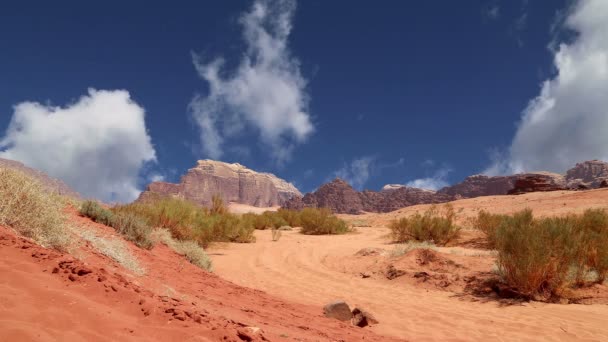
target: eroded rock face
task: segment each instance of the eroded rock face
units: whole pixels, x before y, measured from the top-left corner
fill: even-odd
[[[508,194],[521,194],[531,192],[550,191],[565,190],[567,189],[565,180],[563,175],[547,172],[522,174],[511,176],[515,181],[512,189],[508,191]]]
[[[565,177],[568,187],[573,188],[595,188],[602,187],[602,182],[608,183],[608,163],[597,160],[593,160],[591,161],[586,161],[581,163],[577,163],[572,169],[568,170]]]
[[[143,201],[158,196],[171,196],[184,198],[205,206],[209,205],[214,195],[220,195],[225,202],[232,202],[261,207],[267,207],[283,205],[289,199],[295,196],[301,196],[300,192],[291,184],[269,173],[259,173],[237,163],[232,164],[210,160],[200,160],[194,168],[190,169],[181,179],[179,184],[163,182],[154,182],[148,185],[147,189],[140,196],[138,201]]]
[[[17,161],[6,159],[0,158],[0,168],[5,168],[14,169],[22,172],[38,180],[45,187],[51,191],[55,192],[61,195],[70,197],[78,199],[82,197],[79,194],[62,181],[58,179],[53,178],[44,173],[40,171],[26,166],[22,163]]]
[[[515,179],[511,176],[496,176],[492,177],[484,175],[473,175],[468,177],[462,182],[451,186],[445,187],[439,190],[438,193],[454,196],[458,196],[462,198],[469,198],[481,196],[500,195],[506,194],[514,187]]]

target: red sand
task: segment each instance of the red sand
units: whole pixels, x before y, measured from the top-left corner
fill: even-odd
[[[96,252],[86,245],[72,252],[78,259],[68,254],[46,249],[14,234],[10,229],[0,226],[0,339],[7,341],[48,341],[52,340],[73,341],[115,341],[120,340],[161,341],[279,341],[283,340],[304,341],[379,341],[396,340],[378,336],[366,329],[357,328],[322,316],[322,309],[317,306],[290,303],[263,292],[238,286],[192,265],[162,244],[149,251],[129,246],[146,270],[146,276],[136,276],[125,270],[112,260]],[[83,218],[73,216],[73,220],[84,223],[105,234],[113,233],[110,228],[93,223]],[[261,329],[257,334],[247,327],[257,327]]]

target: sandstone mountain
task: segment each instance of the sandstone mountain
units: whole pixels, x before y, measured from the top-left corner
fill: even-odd
[[[38,170],[28,167],[22,163],[17,161],[6,159],[0,158],[0,168],[5,168],[14,169],[22,172],[38,180],[43,186],[49,190],[57,193],[61,195],[70,197],[75,198],[80,198],[79,194],[62,181],[51,177],[44,173]]]
[[[379,192],[367,190],[359,192],[354,189],[344,180],[337,178],[331,182],[323,185],[313,193],[306,194],[303,198],[299,197],[295,197],[285,203],[283,207],[291,209],[301,209],[305,207],[325,207],[329,208],[336,213],[342,213],[357,214],[365,211],[370,212],[389,212],[404,207],[416,204],[431,203],[440,203],[452,200],[453,196],[441,194],[428,190],[403,186],[386,188]]]
[[[434,191],[409,187],[398,184],[389,184],[384,186],[380,192],[367,190],[360,192],[355,190],[343,180],[337,179],[320,187],[317,191],[307,194],[302,198],[296,197],[285,203],[284,208],[300,209],[304,207],[327,207],[338,213],[347,213],[354,214],[364,212],[387,212],[411,205],[433,203],[442,203],[457,199],[496,195],[519,194],[530,192],[545,191],[588,189],[603,187],[608,187],[608,163],[602,161],[594,160],[578,163],[564,175],[548,172],[535,172],[518,174],[507,176],[496,176],[476,175],[470,176],[460,183]]]
[[[232,164],[210,160],[199,160],[194,168],[189,169],[178,184],[163,182],[154,182],[148,185],[147,189],[140,196],[137,201],[142,201],[157,196],[173,196],[187,199],[202,205],[209,205],[214,195],[220,195],[225,202],[232,202],[261,207],[279,206],[295,196],[299,197],[303,195],[292,184],[269,173],[259,173],[237,163]]]

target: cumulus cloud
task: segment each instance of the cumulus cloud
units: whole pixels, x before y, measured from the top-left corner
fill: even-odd
[[[140,191],[137,186],[141,169],[145,163],[156,160],[155,152],[145,126],[144,109],[132,100],[129,93],[123,90],[114,90],[110,91],[89,89],[88,95],[83,96],[76,102],[63,107],[56,107],[35,102],[23,102],[14,106],[14,112],[6,133],[0,141],[0,157],[20,161],[29,166],[43,171],[52,176],[64,181],[84,196],[97,198],[107,201],[127,202],[136,198]]]
[[[406,186],[431,190],[438,190],[450,184],[447,181],[447,176],[452,170],[448,168],[442,168],[438,170],[430,177],[416,179],[407,183],[406,182]]]
[[[496,161],[486,172],[492,174],[542,170],[563,172],[579,161],[591,159],[608,159],[608,71],[608,0],[580,0],[572,7],[563,24],[565,29],[572,31],[576,35],[570,41],[550,45],[555,47],[553,51],[556,74],[542,83],[540,94],[530,102],[523,112],[522,117],[512,142],[504,159]]]
[[[198,95],[193,98],[190,105],[191,114],[200,129],[200,138],[204,152],[210,157],[216,159],[221,158],[228,140],[247,130],[253,130],[259,137],[264,145],[270,148],[273,159],[279,163],[288,160],[297,144],[304,142],[314,130],[308,108],[308,95],[306,91],[306,81],[299,71],[299,62],[292,56],[288,47],[288,38],[292,28],[293,15],[296,5],[295,0],[256,0],[248,13],[241,16],[239,22],[243,28],[243,34],[247,49],[238,67],[231,74],[224,71],[224,60],[220,58],[207,62],[199,55],[193,55],[193,62],[200,77],[208,83],[209,89],[207,95]]]
[[[342,168],[334,172],[334,177],[338,177],[346,181],[350,184],[357,189],[361,189],[366,183],[369,179],[371,175],[374,164],[374,157],[360,157],[362,158],[354,159],[352,162],[344,164]]]

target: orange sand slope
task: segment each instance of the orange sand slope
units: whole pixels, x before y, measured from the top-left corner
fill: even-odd
[[[369,330],[357,328],[322,316],[320,307],[290,303],[258,290],[243,288],[195,267],[163,245],[156,246],[150,251],[141,250],[129,244],[129,248],[145,270],[145,275],[136,275],[125,270],[112,260],[96,252],[86,243],[71,251],[74,256],[46,249],[16,235],[9,229],[0,226],[0,340],[5,341],[217,341],[278,341],[285,340],[308,341],[385,341],[385,337],[379,337]],[[112,229],[73,215],[73,220],[80,224],[85,224],[99,236],[118,238]]]
[[[405,208],[388,214],[342,215],[347,220],[364,222],[372,227],[359,227],[357,233],[340,236],[305,236],[293,231],[284,232],[279,242],[272,242],[270,231],[258,231],[256,244],[235,244],[218,247],[211,251],[217,274],[240,285],[260,289],[286,299],[309,305],[321,305],[339,298],[351,304],[359,304],[373,313],[381,323],[370,328],[379,334],[404,338],[416,341],[477,341],[495,339],[506,341],[560,340],[565,341],[608,341],[608,305],[548,304],[535,302],[501,306],[496,300],[484,301],[468,296],[460,296],[448,290],[430,288],[408,282],[361,276],[353,271],[361,259],[354,254],[364,248],[394,249],[394,245],[389,244],[387,224],[391,219],[426,209],[426,205]],[[517,196],[495,196],[461,200],[452,202],[462,224],[467,218],[475,216],[480,209],[498,213],[507,213],[530,207],[537,215],[551,215],[582,211],[587,208],[608,208],[608,189],[580,192],[566,192],[533,193]],[[446,258],[468,258],[464,264],[492,265],[494,257],[486,251],[460,247],[438,248],[439,254]],[[470,235],[476,232],[466,231],[464,235]]]

